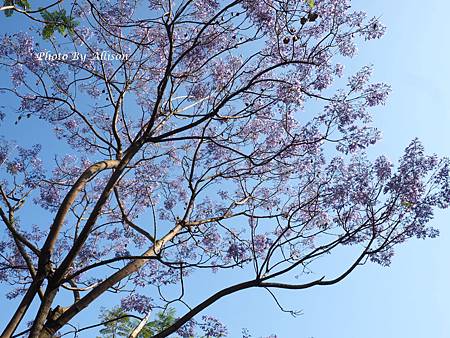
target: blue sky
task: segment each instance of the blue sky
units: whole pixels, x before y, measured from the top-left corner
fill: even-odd
[[[449,211],[437,213],[432,224],[440,229],[442,236],[431,240],[413,240],[398,248],[390,268],[382,268],[373,264],[369,264],[359,269],[338,285],[311,289],[299,292],[282,292],[278,294],[283,305],[290,308],[303,310],[303,315],[293,318],[279,311],[270,297],[261,290],[251,290],[223,299],[212,307],[207,313],[215,314],[229,326],[232,338],[237,337],[241,327],[246,327],[257,336],[277,333],[280,338],[437,338],[450,338],[450,263],[450,215]],[[359,56],[347,64],[347,71],[351,72],[366,64],[374,64],[374,80],[388,82],[393,90],[387,105],[377,110],[374,117],[376,125],[383,131],[383,140],[371,149],[371,154],[385,154],[393,160],[399,157],[411,139],[418,136],[424,144],[427,152],[450,157],[450,71],[448,38],[450,31],[450,3],[444,0],[426,1],[390,1],[384,0],[362,1],[355,0],[353,5],[367,11],[370,16],[379,16],[388,27],[385,37],[381,40],[359,45]],[[33,142],[34,135],[25,129],[33,126],[25,123],[15,129],[3,127],[0,133]],[[1,16],[0,33],[17,31],[17,17],[7,20]],[[201,276],[191,281],[192,287],[199,289],[204,281]],[[208,281],[217,285],[230,284],[232,280]],[[0,298],[1,306],[9,304],[4,298]],[[0,322],[1,327],[5,319],[1,317]],[[91,333],[80,337],[92,337]]]

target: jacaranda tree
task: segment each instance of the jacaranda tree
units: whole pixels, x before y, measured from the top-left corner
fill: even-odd
[[[224,337],[227,328],[202,311],[222,298],[256,287],[276,297],[276,289],[298,290],[339,283],[360,265],[369,261],[388,266],[397,245],[411,238],[437,237],[438,231],[427,226],[435,207],[446,208],[449,202],[449,160],[426,155],[419,140],[412,140],[395,166],[383,155],[371,161],[364,151],[381,137],[371,122],[372,107],[384,104],[390,89],[387,84],[370,82],[371,66],[346,74],[342,64],[357,53],[356,44],[381,37],[386,29],[377,19],[351,9],[350,0],[179,0],[78,0],[56,4],[63,17],[49,17],[25,32],[11,32],[0,40],[0,61],[11,80],[1,82],[3,96],[16,99],[17,109],[3,112],[17,119],[42,119],[49,128],[35,131],[36,142],[53,131],[61,144],[53,162],[42,163],[42,156],[52,157],[56,148],[20,145],[20,134],[14,140],[0,139],[0,214],[3,225],[0,261],[0,281],[16,287],[5,296],[17,299],[16,309],[2,309],[2,316],[9,319],[1,337],[9,337],[20,332],[31,337],[49,337],[73,329],[72,320],[79,313],[92,311],[90,305],[106,294],[117,298],[122,310],[151,317],[177,305],[176,318],[152,337],[192,337],[196,324],[206,337]],[[224,270],[242,280],[219,290],[209,289],[209,296],[195,304],[188,304],[184,297],[196,291],[187,287],[185,281],[204,269],[213,271],[208,278],[221,278]],[[340,273],[316,262],[344,247],[350,253]],[[20,20],[26,16],[14,16],[3,20]],[[46,28],[52,18],[53,32]],[[208,282],[198,287],[208,291]]]

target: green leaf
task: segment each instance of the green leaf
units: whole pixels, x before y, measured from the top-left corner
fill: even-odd
[[[68,16],[65,9],[61,9],[63,10],[58,10],[51,12],[44,10],[41,11],[41,15],[43,19],[46,23],[43,34],[44,38],[48,39],[53,35],[55,31],[56,31],[65,36],[67,34],[72,35],[75,33],[74,29],[78,24],[77,20],[76,22],[73,17]]]
[[[53,25],[49,24],[45,26],[42,32],[43,37],[44,39],[48,39],[54,34],[54,30],[55,30]]]
[[[315,1],[313,0],[307,0],[308,2],[308,4],[312,10],[315,6]]]
[[[402,200],[401,205],[409,209],[410,208],[414,206],[415,205],[411,202],[407,201],[403,201]]]
[[[5,15],[5,16],[9,17],[13,15],[14,11],[15,10],[9,9],[8,9],[4,11]],[[6,0],[3,2],[3,6],[10,6],[14,5],[13,1],[11,0]]]
[[[62,25],[58,25],[57,30],[58,28],[58,32],[61,34],[64,34],[66,29],[66,27]]]
[[[45,10],[41,12],[41,14],[42,18],[46,21],[52,21],[52,14],[49,12]]]
[[[29,9],[31,7],[28,1],[26,0],[19,0],[17,3],[19,6],[26,10],[27,9]]]
[[[77,25],[78,25],[78,23],[74,23],[76,24],[72,27],[68,27],[67,30],[68,34],[71,36],[73,36],[75,33],[74,27]]]

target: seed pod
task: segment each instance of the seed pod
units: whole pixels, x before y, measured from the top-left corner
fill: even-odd
[[[318,18],[318,14],[316,13],[309,13],[308,16],[308,20],[311,22],[315,21]]]

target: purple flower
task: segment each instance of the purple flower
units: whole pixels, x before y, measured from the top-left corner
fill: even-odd
[[[212,253],[217,252],[222,242],[222,239],[219,233],[218,233],[217,229],[213,228],[210,228],[205,234],[205,235],[202,240],[202,244],[203,244],[206,251]]]
[[[363,23],[367,15],[365,12],[357,11],[359,12],[354,12],[348,15],[348,22],[350,26],[356,27],[360,27]]]
[[[345,67],[344,66],[344,65],[338,63],[338,64],[335,65],[335,69],[334,72],[336,76],[341,77],[343,76]]]
[[[322,90],[328,88],[332,83],[334,78],[333,75],[332,70],[328,68],[323,68],[317,75],[316,79],[313,84],[314,89],[318,90]]]
[[[394,252],[392,248],[389,248],[369,255],[371,261],[375,263],[379,264],[382,266],[388,267],[391,263],[392,257],[394,256]]]
[[[74,129],[77,128],[78,124],[77,124],[76,120],[72,119],[65,122],[65,124],[66,128],[70,130],[70,129]]]
[[[253,239],[254,251],[257,256],[262,256],[268,248],[272,243],[272,242],[266,235],[260,234],[259,235],[255,235]]]
[[[23,163],[21,163],[18,161],[8,162],[7,168],[8,172],[12,174],[12,175],[16,175],[21,172],[23,172],[24,168]]]
[[[227,250],[227,255],[225,256],[229,259],[233,259],[236,262],[241,262],[247,258],[247,254],[248,254],[246,246],[242,243],[238,243],[232,242],[234,243],[230,243],[230,245]]]
[[[336,40],[337,40],[339,51],[342,55],[347,57],[351,57],[355,56],[357,52],[357,48],[355,43],[353,39],[350,35],[345,35],[347,36],[338,36]]]
[[[40,193],[40,197],[39,201],[37,201],[40,205],[46,209],[53,210],[58,207],[59,201],[60,203],[61,197],[60,190],[55,187],[55,186],[48,184],[41,186]]]
[[[195,336],[196,321],[195,323],[195,321],[191,319],[179,329],[177,330],[177,334],[182,338],[191,338]]]
[[[391,87],[385,84],[381,83],[375,83],[377,84],[373,84],[369,85],[365,91],[365,97],[366,101],[369,106],[374,106],[382,104],[385,104],[387,97],[391,91]]]
[[[386,30],[386,27],[379,22],[376,18],[372,18],[365,29],[362,31],[362,35],[364,36],[366,40],[377,39],[381,38],[384,34]]]
[[[153,300],[147,296],[135,293],[131,293],[131,294],[127,296],[121,300],[121,307],[126,311],[135,311],[141,314],[145,314],[149,312],[151,309]]]
[[[200,328],[201,328],[207,338],[208,337],[213,338],[226,337],[228,333],[227,328],[220,322],[215,318],[211,316],[204,316],[202,317],[203,323],[198,324]]]
[[[11,79],[14,86],[15,87],[17,87],[23,83],[25,78],[25,73],[22,65],[20,64],[14,65],[16,66],[11,67]]]
[[[385,181],[391,177],[392,173],[392,169],[393,165],[385,156],[381,156],[376,159],[374,166],[375,173],[379,180],[384,181]]]
[[[274,20],[273,11],[273,6],[271,0],[261,1],[245,0],[242,4],[243,8],[247,10],[250,17],[257,25],[263,29],[268,29],[271,27]]]
[[[358,72],[354,75],[355,76],[350,77],[348,85],[354,91],[360,91],[364,88],[363,87],[369,80],[373,70],[371,66],[365,66]]]

